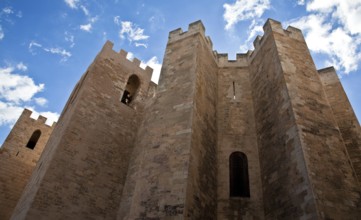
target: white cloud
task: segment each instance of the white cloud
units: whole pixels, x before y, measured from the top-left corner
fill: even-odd
[[[4,8],[3,9],[3,13],[8,14],[13,14],[14,12],[11,7],[6,7]]]
[[[88,24],[80,25],[80,29],[88,32],[91,32],[92,28],[92,24],[96,22],[98,20],[98,16],[94,16],[96,17],[93,17],[89,19],[88,18],[89,22]]]
[[[31,41],[29,44],[28,48],[30,53],[34,55],[36,54],[33,48],[35,47],[42,48],[42,45],[34,41]]]
[[[15,67],[7,67],[5,68],[0,68],[0,99],[4,99],[11,102],[16,103],[23,101],[30,101],[34,95],[44,89],[44,84],[40,84],[36,85],[33,80],[33,79],[27,76],[14,73]]]
[[[74,39],[76,39],[73,37],[75,36],[66,31],[64,34],[65,34],[65,41],[70,43],[70,48],[73,48],[75,45]]]
[[[31,49],[33,46],[38,47],[42,47],[42,45],[34,41],[31,41],[29,45],[29,49]]]
[[[268,0],[235,0],[237,1],[232,4],[225,3],[223,6],[225,10],[223,17],[224,19],[227,23],[225,27],[226,30],[230,30],[234,25],[241,21],[259,18],[263,15],[264,11],[270,8],[270,1]]]
[[[135,41],[145,40],[149,38],[149,36],[145,35],[144,34],[144,29],[139,28],[138,26],[129,21],[121,21],[121,29],[119,35],[121,39],[127,38],[130,42]]]
[[[92,27],[92,24],[90,23],[84,25],[80,25],[80,29],[85,31],[90,32]]]
[[[253,47],[253,42],[256,36],[258,35],[262,35],[263,31],[263,26],[262,24],[264,23],[263,20],[257,20],[259,21],[253,20],[247,31],[248,37],[244,44],[241,45],[240,48],[241,51],[247,51],[252,49]]]
[[[145,68],[147,66],[151,67],[153,70],[153,72],[151,80],[156,83],[158,83],[160,75],[160,73],[162,65],[163,64],[159,63],[158,58],[155,56],[144,63],[142,61],[141,66],[143,68]]]
[[[25,65],[21,62],[16,65],[3,68],[0,68],[0,126],[7,125],[12,127],[23,111],[24,107],[31,109],[37,114],[38,114],[34,109],[34,107],[28,107],[27,104],[29,104],[33,101],[38,105],[45,105],[48,101],[44,98],[33,98],[35,94],[36,94],[44,89],[44,84],[35,84],[32,78],[28,76],[18,74],[14,71],[17,69],[23,69]],[[40,114],[48,118],[47,123],[52,124],[52,121],[56,121],[59,116],[59,113],[49,112],[40,112]]]
[[[345,29],[352,34],[361,34],[361,27],[360,23],[361,19],[361,0],[332,0],[327,1],[319,0],[311,0],[307,5],[307,10],[311,12],[322,13],[331,13],[332,17],[337,19],[344,25]]]
[[[18,18],[22,18],[23,14],[22,16],[22,11],[18,11],[16,15]]]
[[[46,99],[42,97],[37,97],[39,98],[34,98],[35,103],[41,106],[45,106],[47,103],[48,102],[47,99]]]
[[[6,125],[10,125],[12,127],[21,114],[23,110],[23,107],[16,105],[15,105],[11,103],[7,103],[0,101],[0,126]]]
[[[305,0],[298,0],[297,3],[299,5],[304,5],[305,4]]]
[[[54,123],[52,122],[57,122],[60,115],[58,113],[54,112],[47,111],[43,112],[38,112],[38,111],[33,108],[35,107],[30,106],[26,106],[24,107],[28,109],[33,112],[32,113],[30,117],[34,119],[39,119],[37,118],[41,115],[47,118],[45,125],[46,124],[51,126]]]
[[[59,118],[60,115],[56,112],[53,112],[47,111],[45,112],[40,112],[39,114],[47,118],[46,124],[51,125],[54,123],[52,122],[57,122]]]
[[[314,52],[328,55],[329,59],[327,62],[329,64],[331,63],[335,65],[336,68],[340,68],[346,73],[357,70],[358,66],[358,62],[360,62],[361,58],[358,47],[360,42],[357,43],[353,38],[342,26],[334,28],[328,19],[326,14],[310,14],[310,15],[302,17],[296,20],[290,22],[290,25],[297,27],[303,30],[303,32],[305,35],[305,39],[310,50]]]
[[[80,7],[86,16],[90,15],[89,14],[89,11],[84,5],[80,5]]]
[[[132,52],[128,52],[126,58],[131,61],[134,59],[134,54]]]
[[[62,58],[61,62],[62,61],[66,61],[68,58],[72,56],[72,54],[68,51],[65,50],[65,49],[57,47],[53,48],[43,48],[44,51],[54,54],[60,55]]]
[[[66,61],[68,58],[72,56],[72,54],[68,51],[62,48],[58,47],[43,47],[42,44],[38,43],[34,41],[31,41],[28,48],[29,48],[30,54],[31,52],[34,56],[35,54],[35,53],[33,49],[35,47],[40,48],[46,52],[53,54],[56,54],[61,56],[62,57],[61,61]]]
[[[97,21],[98,20],[98,16],[94,16],[96,17],[93,17],[89,19],[91,23],[93,23]]]
[[[0,39],[1,41],[4,37],[5,36],[3,30],[2,31],[2,27],[0,24]]]
[[[147,48],[147,44],[143,43],[139,43],[135,42],[135,46],[138,47],[143,46],[141,47]]]
[[[120,24],[121,20],[120,22],[120,16],[115,16],[114,19],[113,19],[115,24],[120,25],[121,23]]]
[[[27,70],[27,66],[25,65],[21,62],[17,64],[16,67],[18,70],[25,71]]]
[[[77,5],[79,2],[79,0],[64,0],[67,5],[71,8],[73,9],[77,9],[78,6]]]

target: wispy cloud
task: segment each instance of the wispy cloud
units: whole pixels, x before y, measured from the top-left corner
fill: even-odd
[[[122,39],[126,38],[130,41],[136,41],[145,40],[149,38],[150,37],[144,34],[144,29],[140,28],[136,25],[129,21],[121,21],[121,29],[119,35]]]
[[[141,47],[141,46],[145,48],[147,48],[147,44],[143,43],[139,43],[135,42],[135,46],[137,47]]]
[[[237,1],[232,4],[225,3],[223,6],[225,10],[223,17],[224,19],[227,23],[225,27],[226,30],[230,30],[235,25],[239,22],[245,20],[256,19],[261,17],[266,10],[270,8],[270,1],[268,0],[235,0]]]
[[[4,33],[2,29],[2,27],[0,24],[0,40],[1,40],[5,37]]]
[[[56,54],[61,56],[62,57],[61,61],[63,62],[65,61],[72,56],[71,52],[68,51],[60,47],[45,47],[41,44],[33,40],[29,44],[29,52],[34,55],[36,54],[34,48],[40,48],[44,51],[52,54]]]
[[[4,39],[5,37],[5,33],[3,27],[4,27],[4,25],[6,30],[6,25],[9,24],[13,25],[15,24],[15,20],[13,19],[15,16],[19,18],[21,18],[21,16],[19,16],[19,14],[22,15],[21,11],[15,12],[12,7],[10,7],[8,6],[1,9],[0,10],[0,41]]]
[[[17,64],[16,67],[18,70],[25,71],[27,70],[27,66],[21,62]]]
[[[141,41],[148,40],[149,36],[144,34],[144,29],[143,29],[139,27],[135,24],[130,21],[121,21],[119,18],[119,16],[115,16],[117,17],[114,17],[114,23],[122,27],[119,33],[119,37],[122,39],[126,39],[130,42],[135,42],[135,46],[137,47],[142,46],[146,48],[147,48],[147,44],[143,42],[138,42]]]
[[[62,61],[66,61],[68,58],[72,56],[72,54],[68,51],[65,50],[65,49],[58,47],[54,47],[50,48],[44,48],[43,47],[44,51],[54,54],[60,55],[62,57]]]
[[[120,16],[115,16],[113,20],[115,24],[120,25],[121,23]]]
[[[84,25],[80,25],[80,29],[84,31],[90,32],[92,28],[92,24],[90,23]]]
[[[7,7],[3,8],[2,12],[3,10],[3,13],[8,14],[13,14],[14,12],[11,7]]]
[[[36,103],[37,104],[40,106],[45,106],[47,103],[48,102],[47,99],[46,99],[42,97],[36,97],[38,98],[34,98],[34,100]]]
[[[89,20],[89,23],[88,24],[80,25],[80,29],[87,32],[91,32],[92,28],[93,28],[92,24],[94,23],[98,20],[98,16],[94,16],[96,17],[91,17],[87,20]]]
[[[305,4],[305,0],[297,0],[297,4],[300,5],[304,5]]]
[[[65,34],[65,41],[70,43],[70,48],[73,48],[75,45],[75,41],[74,43],[75,38],[74,35],[66,31],[65,30],[64,36]]]
[[[248,37],[244,44],[243,43],[240,47],[240,50],[244,52],[253,48],[253,41],[257,35],[262,35],[263,31],[263,20],[253,20],[247,31]]]
[[[64,0],[67,5],[71,8],[73,9],[77,9],[78,7],[79,0]]]
[[[80,5],[81,10],[83,11],[86,16],[90,15],[89,14],[89,10],[83,5]]]

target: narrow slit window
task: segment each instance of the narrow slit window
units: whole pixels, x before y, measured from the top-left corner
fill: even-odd
[[[139,78],[135,75],[131,75],[128,80],[123,94],[121,100],[121,102],[127,105],[129,105],[134,99],[140,84],[140,82]]]
[[[233,152],[230,156],[229,160],[230,182],[230,197],[250,197],[249,181],[248,170],[248,166],[247,157],[244,153],[240,152]]]
[[[37,131],[34,131],[28,142],[26,146],[27,148],[34,149],[41,135],[41,131],[39,130],[35,130]]]
[[[236,96],[235,95],[235,82],[233,80],[233,98],[234,100]]]

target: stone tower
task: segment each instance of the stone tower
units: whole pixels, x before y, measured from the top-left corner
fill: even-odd
[[[358,219],[361,215],[360,181],[361,175],[361,128],[333,68],[317,70],[300,30],[289,26],[285,31],[279,22],[269,19],[264,26],[264,36],[255,38],[254,44],[255,50],[244,54],[237,54],[236,60],[228,60],[228,55],[213,51],[211,39],[205,35],[205,29],[200,20],[191,24],[185,33],[180,29],[170,32],[163,63],[159,85],[150,82],[152,70],[139,68],[139,59],[127,60],[125,51],[116,52],[112,50],[112,44],[107,42],[76,86],[43,153],[13,214],[11,219],[238,219]]]
[[[0,151],[0,219],[9,219],[33,171],[55,125],[55,123],[51,126],[45,124],[47,119],[46,117],[40,116],[36,119],[30,118],[32,112],[25,108],[24,110],[4,142]]]

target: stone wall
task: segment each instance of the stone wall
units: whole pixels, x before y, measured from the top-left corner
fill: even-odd
[[[192,129],[191,146],[189,159],[186,197],[185,206],[185,213],[184,217],[190,219],[216,219],[217,205],[217,127],[217,112],[218,68],[215,57],[212,51],[210,41],[204,37],[204,30],[198,37],[198,41],[194,47],[194,51],[196,55],[195,74],[196,74],[195,83],[195,89],[193,97]],[[203,25],[199,22],[193,24],[203,27]]]
[[[326,68],[318,71],[320,76],[327,99],[332,109],[333,114],[341,133],[344,143],[346,147],[348,156],[352,164],[354,172],[356,173],[358,181],[361,182],[361,132],[360,125],[357,119],[355,114],[337,75],[334,68]]]
[[[271,20],[268,20],[264,27],[265,33],[263,37],[255,39],[255,51],[249,54],[250,75],[252,92],[254,103],[258,144],[259,150],[265,215],[265,219],[298,219],[302,217],[306,219],[314,219],[318,218],[316,203],[308,176],[308,171],[304,160],[303,149],[290,98],[292,95],[287,87],[283,67],[281,63],[279,52],[274,37],[274,27],[278,24]],[[292,44],[287,46],[292,49]]]
[[[43,151],[44,147],[48,140],[55,126],[55,122],[52,126],[45,124],[47,119],[45,117],[41,116],[37,119],[30,118],[32,111],[25,109],[24,110],[4,142],[0,151],[0,219],[9,219],[34,169],[39,158]],[[32,135],[36,130],[40,130],[41,134],[33,149],[27,147],[28,142]]]
[[[134,146],[134,139],[137,132],[139,121],[142,114],[143,104],[147,96],[152,70],[148,67],[145,71],[139,67],[140,61],[134,58],[133,62],[126,59],[126,52],[115,53],[112,49],[112,44],[107,41],[103,49],[89,68],[70,99],[59,121],[59,125],[46,148],[54,148],[38,165],[39,171],[33,174],[33,181],[29,183],[28,191],[24,195],[12,219],[100,219],[115,219],[128,168],[129,158]],[[130,105],[126,105],[120,101],[128,80],[133,73],[140,79],[140,86],[138,91]]]
[[[217,110],[218,132],[217,163],[218,170],[217,177],[217,219],[264,219],[262,195],[262,188],[260,174],[260,167],[256,134],[254,113],[247,57],[242,54],[237,55],[237,60],[228,61],[228,54],[218,54],[218,64],[220,68],[218,72],[218,99]],[[229,158],[232,153],[237,151],[245,153],[248,160],[248,169],[250,185],[250,197],[230,197],[230,187]]]
[[[291,27],[284,31],[279,23],[273,22],[273,34],[289,96],[302,148],[303,155],[307,170],[311,188],[316,202],[317,209],[317,213],[320,218],[333,219],[357,219],[360,215],[361,210],[359,209],[361,202],[359,185],[349,160],[344,143],[337,124],[331,107],[328,101],[321,81],[301,32],[297,29]]]
[[[204,28],[201,23],[195,22],[189,26],[189,30],[184,33],[180,30],[171,31],[164,58],[161,77],[154,100],[150,103],[145,111],[145,117],[138,134],[136,147],[131,162],[119,212],[118,219],[137,219],[175,217],[191,216],[195,218],[210,215],[215,209],[215,184],[215,167],[211,167],[215,160],[215,113],[216,87],[215,80],[216,74],[215,63],[210,60],[212,53],[209,48],[209,43],[204,36]],[[197,115],[209,107],[211,108],[208,114]],[[201,119],[203,124],[194,126],[195,121],[199,122]],[[207,117],[210,121],[204,121],[201,117]],[[204,131],[209,124],[210,131]],[[203,54],[207,49],[209,54]],[[200,186],[205,189],[199,190]],[[203,66],[198,68],[197,64]],[[210,88],[205,87],[209,84]]]
[[[255,50],[244,54],[237,54],[236,60],[230,61],[227,54],[219,54],[212,50],[212,43],[200,21],[191,24],[185,33],[180,28],[170,32],[163,62],[159,85],[150,82],[152,71],[148,66],[145,70],[139,67],[140,61],[136,58],[132,61],[127,60],[125,51],[116,52],[112,50],[112,43],[107,42],[74,89],[21,197],[11,219],[234,219],[356,219],[360,216],[361,198],[360,187],[361,129],[334,70],[330,68],[317,71],[301,32],[292,26],[284,30],[279,22],[269,19],[264,26],[264,37],[256,37],[254,42]],[[44,125],[42,116],[36,121],[27,119],[29,112],[25,111],[5,143],[24,142],[18,146],[1,149],[0,168],[22,166],[25,173],[12,172],[4,179],[2,173],[10,173],[1,168],[0,179],[0,202],[5,218],[9,216],[20,192],[26,181],[16,179],[25,175],[30,176],[30,166],[34,167],[41,150],[40,144],[31,154],[23,146],[33,128]],[[230,155],[234,152],[242,152],[247,156],[250,191],[250,197],[231,197],[230,192]],[[129,105],[122,103],[121,99],[132,74],[139,78],[140,86]],[[16,188],[9,190],[9,179],[15,183]],[[50,132],[53,127],[40,127]],[[13,201],[11,206],[2,201]],[[40,141],[45,146],[45,138]]]

